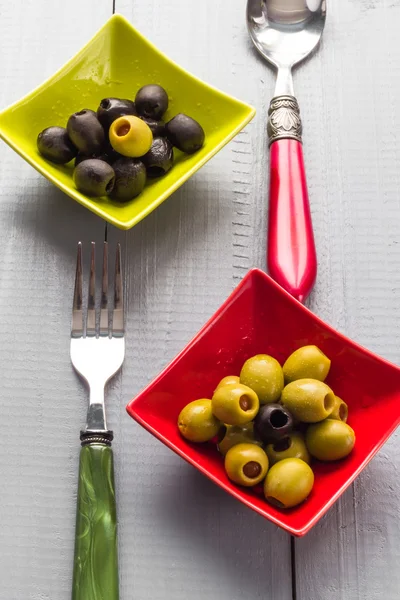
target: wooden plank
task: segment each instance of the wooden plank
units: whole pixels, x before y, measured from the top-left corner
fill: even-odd
[[[400,360],[400,314],[398,308],[400,282],[399,207],[399,154],[398,135],[400,119],[397,107],[400,86],[399,71],[400,50],[397,42],[400,7],[397,2],[341,1],[328,3],[329,17],[322,48],[318,54],[299,71],[296,82],[305,125],[305,149],[319,259],[319,276],[311,305],[312,309],[334,326],[377,353],[398,364]],[[397,474],[400,464],[398,452],[400,439],[396,433],[357,481],[322,521],[302,540],[296,542],[297,600],[397,600],[400,588],[400,529],[399,508],[400,484]]]
[[[171,597],[268,598],[287,600],[291,597],[289,537],[225,496],[130,421],[125,414],[124,404],[164,366],[210,315],[251,265],[264,267],[266,155],[264,124],[274,76],[252,53],[244,28],[243,3],[235,0],[228,9],[221,3],[170,0],[167,5],[123,1],[116,7],[175,60],[208,81],[256,105],[259,117],[177,194],[126,236],[125,257],[128,279],[128,351],[123,373],[112,385],[109,402],[110,424],[115,431],[120,524],[122,598],[166,599]],[[75,489],[78,450],[77,434],[84,419],[86,394],[69,366],[67,340],[75,245],[78,238],[102,240],[102,222],[57,192],[4,145],[0,146],[0,226],[4,255],[0,270],[0,311],[3,337],[0,360],[4,368],[1,412],[3,440],[0,467],[2,478],[0,574],[5,599],[55,600],[70,597]],[[301,71],[295,81],[305,124],[305,149],[320,267],[312,308],[335,326],[395,362],[399,362],[398,333],[399,247],[397,237],[399,213],[396,91],[398,87],[397,21],[399,17],[398,2],[341,0],[329,6],[330,16],[322,49]],[[315,530],[296,544],[298,600],[370,600],[399,597],[399,532],[398,435],[393,438],[359,480]],[[0,25],[1,72],[0,102],[3,107],[32,88],[64,62],[108,18],[108,5],[69,3],[67,7],[44,3],[4,5]],[[110,228],[110,239],[125,239],[125,235]]]
[[[2,246],[2,259],[0,265],[0,310],[1,330],[0,359],[2,378],[1,409],[2,448],[0,454],[0,468],[2,487],[0,506],[0,565],[1,597],[8,600],[65,600],[70,598],[71,587],[79,440],[79,431],[85,419],[86,392],[71,369],[68,345],[76,247],[77,240],[103,240],[104,225],[102,221],[58,191],[2,142],[0,146],[0,235]],[[2,3],[0,25],[0,106],[4,107],[18,99],[54,72],[88,40],[112,13],[112,3],[72,0],[67,3],[42,2]]]
[[[122,378],[116,385],[114,406],[121,406],[113,417],[118,460],[117,473],[121,527],[120,540],[122,551],[121,576],[123,596],[137,600],[200,599],[204,597],[237,600],[241,598],[287,600],[291,597],[290,559],[290,537],[227,496],[140,428],[125,418],[123,405],[166,365],[216,309],[252,265],[264,266],[265,200],[262,194],[266,163],[264,130],[265,108],[273,75],[254,56],[245,31],[243,2],[230,2],[229,11],[224,3],[171,0],[161,6],[158,2],[135,3],[117,0],[116,11],[122,13],[163,51],[188,70],[225,91],[253,104],[260,110],[259,118],[174,195],[126,236],[125,257],[127,277],[128,325],[127,353]]]

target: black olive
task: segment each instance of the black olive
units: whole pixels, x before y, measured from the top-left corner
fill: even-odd
[[[151,130],[153,135],[153,138],[166,136],[165,135],[165,122],[162,120],[157,120],[145,117],[139,117],[144,121],[145,121]]]
[[[158,177],[166,174],[172,167],[174,158],[172,145],[167,138],[160,138],[162,137],[154,139],[151,147],[148,153],[143,156],[142,159],[146,167],[147,173],[149,177]]]
[[[95,158],[99,158],[100,157],[96,154],[88,155],[84,153],[80,152],[79,151],[75,159],[74,164],[75,167],[79,165],[83,161]]]
[[[122,157],[121,156],[117,151],[116,152],[109,142],[107,142],[104,147],[99,157],[100,158],[106,162],[107,162],[112,165],[115,161]]]
[[[97,110],[97,115],[98,119],[106,131],[107,132],[113,121],[122,116],[128,115],[132,115],[136,116],[137,112],[136,111],[135,104],[132,100],[126,99],[122,99],[110,97],[102,100]]]
[[[78,151],[71,141],[65,128],[56,126],[52,126],[45,129],[38,135],[37,142],[38,149],[42,156],[56,164],[65,164],[72,160],[77,155]]]
[[[256,437],[265,443],[274,443],[284,438],[293,430],[294,422],[292,415],[284,406],[274,403],[269,403],[261,406],[259,411],[254,421],[254,432]]]
[[[115,173],[112,167],[104,161],[97,159],[87,159],[78,164],[78,165],[74,170],[73,179],[78,190],[87,195],[96,197],[99,196],[103,196],[110,193],[114,187],[115,177]]]
[[[157,120],[161,119],[168,107],[168,96],[165,90],[160,85],[150,84],[142,87],[137,93],[135,100],[136,108],[138,115]]]
[[[146,170],[144,164],[138,159],[126,157],[122,157],[113,163],[113,167],[115,174],[115,184],[110,196],[114,200],[121,202],[128,202],[137,196],[142,192],[146,182]]]
[[[183,152],[190,154],[195,152],[203,146],[205,138],[205,134],[203,129],[199,123],[190,117],[182,113],[179,113],[166,124],[166,134],[171,143]]]
[[[104,129],[100,123],[95,112],[89,109],[85,109],[70,116],[67,125],[68,134],[73,144],[77,147],[79,151],[89,155],[101,152],[105,141]]]
[[[106,145],[103,150],[100,154],[95,153],[95,154],[88,155],[84,153],[80,152],[77,155],[75,159],[75,167],[80,163],[85,160],[96,158],[100,160],[104,161],[111,165],[118,159],[122,156],[116,152],[110,145]]]

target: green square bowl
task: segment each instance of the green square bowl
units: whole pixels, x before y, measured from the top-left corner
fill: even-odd
[[[71,197],[102,218],[122,229],[130,229],[156,208],[239,132],[254,117],[255,109],[211,87],[191,75],[171,61],[137,31],[121,15],[113,15],[84,48],[47,81],[19,101],[0,113],[0,137],[49,180]],[[86,107],[96,110],[102,98],[109,97],[134,98],[137,90],[146,83],[158,83],[167,89],[170,99],[170,105],[166,116],[167,120],[179,112],[187,113],[200,122],[206,132],[206,140],[203,148],[193,155],[185,155],[176,150],[174,168],[164,177],[151,181],[140,196],[128,203],[120,205],[105,198],[94,199],[84,195],[75,188],[72,178],[72,163],[66,166],[54,165],[43,158],[37,150],[36,141],[39,132],[50,125],[65,126],[69,115]]]

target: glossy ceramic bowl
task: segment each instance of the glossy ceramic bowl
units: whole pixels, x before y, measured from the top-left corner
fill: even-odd
[[[129,229],[146,216],[158,206],[214,155],[250,121],[256,112],[253,108],[207,85],[185,71],[170,60],[140,34],[121,15],[113,15],[88,44],[55,74],[38,88],[19,101],[0,113],[0,136],[29,163],[68,195],[98,215],[122,229]],[[82,194],[75,188],[72,178],[72,163],[65,167],[56,166],[43,158],[38,152],[36,145],[37,136],[41,130],[52,125],[65,126],[69,116],[80,109],[89,108],[96,110],[101,100],[106,97],[134,98],[138,89],[146,83],[157,83],[165,87],[170,97],[170,106],[166,116],[167,120],[179,112],[185,112],[200,122],[206,132],[206,140],[202,149],[192,155],[185,155],[176,150],[174,168],[166,176],[151,181],[139,197],[122,206],[107,199],[92,199]]]
[[[229,493],[271,521],[298,537],[308,532],[364,468],[400,423],[400,369],[367,351],[331,328],[286,292],[267,275],[259,270],[251,270],[223,305],[181,353],[127,408],[129,414],[159,439]],[[268,504],[261,493],[234,485],[226,476],[222,459],[213,444],[190,444],[180,436],[177,426],[177,418],[182,407],[191,401],[201,397],[211,397],[220,379],[227,375],[238,375],[245,360],[256,353],[273,354],[282,364],[292,351],[305,344],[315,344],[332,359],[332,365],[327,382],[349,405],[349,423],[356,432],[356,445],[350,456],[333,464],[314,462],[315,486],[310,496],[302,505],[290,510],[280,510]]]

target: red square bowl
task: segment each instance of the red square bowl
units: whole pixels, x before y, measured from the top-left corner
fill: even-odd
[[[357,476],[400,424],[400,369],[371,353],[335,331],[287,293],[262,271],[251,270],[222,306],[187,346],[157,378],[127,406],[128,413],[139,423],[173,450],[233,496],[271,521],[297,536],[306,534]],[[254,490],[237,487],[229,481],[224,471],[223,461],[213,444],[191,444],[180,436],[177,426],[177,417],[185,404],[201,397],[210,397],[221,378],[230,374],[238,375],[245,360],[256,353],[269,353],[282,362],[297,348],[307,344],[315,344],[332,359],[332,364],[327,383],[349,404],[349,423],[356,432],[356,445],[351,455],[340,462],[330,464],[314,463],[315,483],[311,496],[301,505],[285,512],[268,504],[260,493]]]

